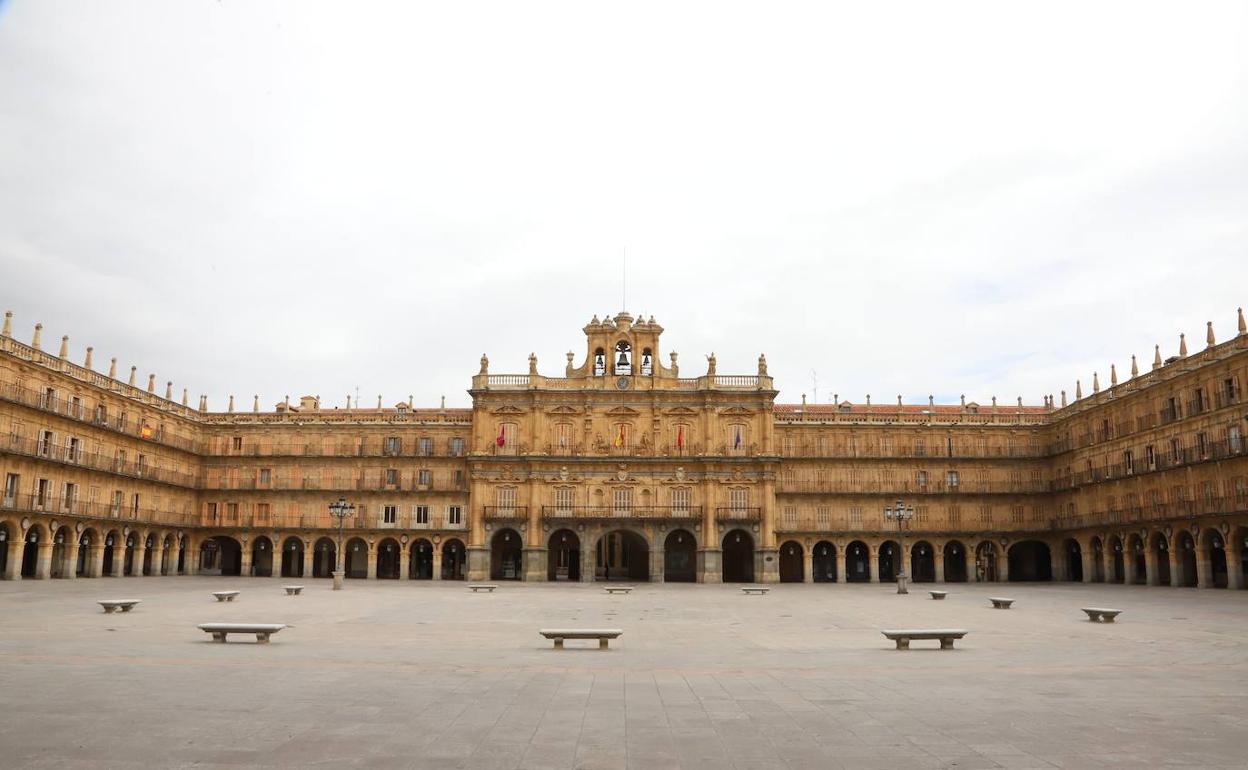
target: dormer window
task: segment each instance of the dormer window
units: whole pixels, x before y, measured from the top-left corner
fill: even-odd
[[[616,359],[613,372],[617,375],[628,375],[632,374],[632,366],[630,358],[631,350],[631,346],[629,342],[625,340],[620,340],[615,347]]]

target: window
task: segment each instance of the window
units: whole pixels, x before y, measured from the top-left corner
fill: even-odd
[[[572,425],[569,423],[558,423],[555,427],[555,447],[557,452],[564,453],[571,451],[572,442],[571,438],[572,432]]]
[[[144,474],[146,467],[146,456],[139,453],[137,461],[137,472],[140,476]]]
[[[632,489],[627,487],[618,487],[613,490],[613,515],[618,516],[628,516],[632,506]]]
[[[1241,430],[1238,425],[1231,425],[1228,429],[1228,447],[1231,453],[1238,454],[1242,451],[1243,445]]]
[[[233,522],[238,520],[239,506],[236,502],[227,503],[226,515],[229,521]]]
[[[959,472],[955,470],[948,470],[946,476],[947,487],[952,491],[957,489],[959,485]]]
[[[863,517],[862,512],[862,506],[851,506],[849,510],[849,522],[850,526],[861,526]]]
[[[398,469],[385,469],[385,484],[389,486],[397,486],[399,482]]]
[[[135,493],[132,495],[131,512],[132,517],[137,517],[140,507],[140,493]]]
[[[48,430],[42,431],[38,449],[38,455],[45,457],[50,456],[54,440],[54,436],[52,432]]]
[[[54,409],[56,401],[56,392],[54,388],[46,387],[40,395],[39,402],[39,407],[43,409]]]
[[[1016,505],[1011,507],[1010,514],[1010,522],[1013,524],[1020,524],[1024,522],[1024,517],[1025,513],[1024,506]]]
[[[14,507],[20,484],[20,475],[11,473],[7,473],[4,489],[3,500],[4,507]]]
[[[76,503],[77,491],[77,485],[73,483],[67,482],[64,484],[63,503],[65,512],[72,512]]]
[[[926,455],[926,449],[924,439],[916,439],[914,443],[914,455],[917,457],[922,457]]]
[[[926,505],[920,505],[915,508],[915,522],[925,523],[929,521],[929,507]]]
[[[66,461],[71,462],[80,462],[82,453],[82,443],[77,437],[67,437],[66,457]]]
[[[918,471],[918,476],[917,480],[920,490],[925,490],[928,484],[929,477],[928,476],[928,471],[924,470]]]
[[[95,407],[93,419],[96,424],[105,424],[107,421],[107,408],[104,404],[99,404]]]
[[[1130,449],[1124,452],[1124,467],[1126,475],[1132,475],[1134,472],[1134,466],[1133,453]]]
[[[419,469],[417,472],[417,485],[428,487],[431,483],[431,471],[428,469]]]
[[[271,508],[269,503],[256,503],[256,517],[260,520],[269,520]]]
[[[979,511],[979,521],[983,524],[991,524],[993,520],[993,515],[991,506],[987,505],[981,505]]]
[[[115,517],[120,515],[124,502],[124,494],[122,490],[114,490],[112,497],[110,514]],[[216,508],[214,502],[209,504],[213,520],[215,520]]]
[[[554,502],[555,512],[560,515],[571,515],[573,510],[574,502],[574,488],[570,487],[555,487]]]
[[[729,490],[729,507],[734,512],[744,512],[749,506],[749,490],[745,488],[734,488]]]
[[[236,436],[232,438],[232,450],[237,452],[241,452],[243,448],[243,440],[241,436]]]
[[[271,482],[271,477],[272,473],[270,468],[261,468],[259,471],[259,483],[262,485],[269,485]]]
[[[1156,469],[1156,462],[1155,451],[1153,445],[1146,445],[1145,450],[1147,468],[1151,471]]]
[[[691,490],[686,487],[681,487],[672,489],[672,504],[673,514],[689,514],[690,506]]]
[[[1234,492],[1237,505],[1248,501],[1248,479],[1241,476],[1234,480]]]
[[[496,504],[500,512],[506,515],[515,511],[516,489],[513,487],[499,487],[496,491]]]
[[[383,524],[395,524],[397,521],[397,506],[393,505],[383,505]]]
[[[1203,431],[1196,434],[1196,447],[1199,457],[1203,459],[1203,458],[1207,457],[1208,449],[1206,435]]]
[[[449,441],[449,454],[452,456],[462,456],[464,453],[464,439],[461,437],[452,437]]]
[[[426,505],[418,505],[414,507],[414,515],[415,523],[419,525],[428,525],[429,521],[429,507]]]
[[[960,506],[954,505],[949,507],[948,518],[948,523],[953,526],[959,526],[961,523],[961,515]]]
[[[448,524],[453,525],[458,525],[462,524],[462,507],[457,505],[448,506]]]
[[[383,451],[386,455],[398,455],[401,451],[401,439],[398,437],[385,437]]]
[[[422,437],[418,439],[418,454],[422,456],[429,456],[433,454],[433,439],[428,437]]]
[[[73,417],[77,419],[81,419],[83,412],[83,405],[80,397],[75,396],[71,398],[70,405],[70,412]]]
[[[453,483],[456,488],[462,488],[464,481],[464,472],[462,469],[458,469],[453,472]]]

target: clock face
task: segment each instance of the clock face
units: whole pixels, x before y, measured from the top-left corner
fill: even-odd
[[[617,381],[617,388],[623,390],[629,388],[629,379],[626,377],[620,377]]]

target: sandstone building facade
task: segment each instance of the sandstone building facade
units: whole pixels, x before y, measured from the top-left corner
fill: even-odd
[[[7,313],[0,341],[0,576],[13,579],[192,574],[330,577],[340,537],[327,505],[343,497],[357,507],[341,528],[347,577],[397,580],[866,581],[891,580],[902,566],[918,582],[1057,580],[1239,588],[1248,586],[1248,408],[1241,390],[1248,375],[1248,335],[1241,310],[1235,337],[1217,344],[1210,324],[1205,349],[1163,360],[1158,349],[1152,366],[1089,388],[1035,405],[964,402],[953,405],[884,403],[780,404],[763,356],[754,375],[720,375],[713,354],[683,377],[677,354],[664,350],[660,324],[623,313],[586,324],[584,354],[569,353],[563,377],[543,376],[531,355],[527,374],[493,374],[485,357],[470,384],[470,409],[416,408],[410,401],[386,408],[330,408],[310,396],[260,412],[259,403],[215,413],[174,399],[172,384],[119,379],[114,358],[106,374],[68,360],[66,337],[57,356],[43,350],[39,325],[29,345],[15,340]],[[900,498],[916,513],[902,534],[882,511]]]

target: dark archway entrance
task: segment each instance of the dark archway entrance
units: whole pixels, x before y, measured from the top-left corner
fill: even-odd
[[[103,557],[102,576],[106,577],[110,577],[114,576],[115,561],[115,554],[120,551],[121,536],[118,531],[114,530],[108,533],[104,539],[104,550]]]
[[[754,583],[754,544],[752,536],[746,531],[738,529],[727,533],[723,539],[722,558],[722,582],[731,582]]]
[[[804,582],[804,549],[801,544],[795,541],[787,541],[780,546],[779,553],[779,580],[783,583],[799,583]]]
[[[870,557],[868,547],[861,541],[852,541],[847,548],[845,559],[845,582],[870,582]]]
[[[1208,563],[1209,575],[1209,585],[1214,588],[1228,588],[1228,570],[1223,538],[1220,532],[1213,530],[1206,530],[1202,536],[1203,545]]]
[[[491,580],[522,580],[521,562],[523,547],[523,541],[518,532],[509,528],[504,528],[495,533],[491,540]]]
[[[1190,533],[1186,531],[1180,531],[1175,538],[1177,551],[1176,556],[1177,566],[1179,567],[1178,586],[1193,587],[1197,586],[1198,577],[1197,572],[1195,547],[1193,539]]]
[[[696,582],[696,542],[694,536],[686,530],[677,529],[667,535],[664,544],[664,582]]]
[[[1136,533],[1129,536],[1127,552],[1129,555],[1128,564],[1130,568],[1128,583],[1143,584],[1147,582],[1147,573],[1145,557],[1145,549],[1141,538]]]
[[[22,553],[22,559],[20,575],[24,578],[34,578],[37,573],[38,552],[40,542],[43,536],[38,526],[32,526],[28,531],[25,537]]]
[[[142,551],[142,575],[149,576],[153,574],[152,569],[152,561],[157,542],[154,535],[149,534],[144,541]]]
[[[878,556],[878,573],[880,582],[889,582],[897,580],[896,570],[901,561],[900,549],[896,542],[889,540],[882,542]]]
[[[7,565],[9,548],[14,536],[13,531],[6,522],[0,522],[0,579],[7,575]]]
[[[419,538],[412,542],[410,550],[409,579],[420,580],[433,580],[433,556],[434,552],[432,543],[428,540],[423,538]]]
[[[285,539],[282,548],[281,577],[296,578],[303,576],[304,562],[304,546],[302,540],[293,536]]]
[[[1092,574],[1093,582],[1101,583],[1105,582],[1104,555],[1104,545],[1099,537],[1094,536],[1091,540],[1091,550]]]
[[[1171,582],[1171,573],[1169,559],[1169,545],[1163,532],[1155,532],[1151,538],[1150,547],[1155,565],[1156,581],[1158,585],[1169,586]]]
[[[273,573],[273,543],[267,536],[258,536],[253,544],[251,575],[258,577],[271,577]]]
[[[1083,582],[1083,577],[1082,548],[1078,541],[1073,539],[1067,539],[1064,544],[1064,548],[1067,567],[1066,576],[1066,580],[1073,582]]]
[[[911,549],[911,564],[910,577],[913,582],[920,583],[935,582],[935,553],[931,544],[925,541],[918,541]]]
[[[466,550],[464,545],[460,540],[452,538],[442,545],[441,580],[465,580],[465,568]]]
[[[812,548],[812,582],[837,582],[836,549],[835,545],[827,541],[820,541]]]
[[[1124,582],[1125,574],[1125,566],[1123,550],[1123,544],[1120,538],[1115,535],[1109,539],[1111,573],[1109,576],[1111,583],[1120,583]]]
[[[201,548],[201,567],[200,572],[204,574],[216,574],[226,576],[241,576],[241,546],[239,542],[228,536],[215,536],[206,540]],[[129,569],[134,549],[127,548],[127,568]]]
[[[595,580],[607,580],[649,581],[649,547],[645,538],[634,532],[626,530],[617,530],[603,534],[596,544],[596,557]]]
[[[377,578],[398,580],[400,576],[400,564],[402,552],[398,542],[392,538],[386,537],[378,544],[377,565]]]
[[[366,579],[368,572],[368,545],[360,537],[353,537],[344,544],[344,556],[345,562],[344,566],[345,578]]]
[[[83,531],[79,539],[79,545],[78,554],[75,566],[75,576],[82,577],[89,575],[91,553],[97,541],[97,535],[93,529],[89,528]],[[0,551],[5,550],[0,547]]]
[[[1030,540],[1016,543],[1010,547],[1008,553],[1010,582],[1027,582],[1050,581],[1052,577],[1050,548],[1047,544],[1036,540]]]
[[[955,540],[946,543],[943,548],[944,572],[946,582],[954,582],[963,583],[968,581],[967,569],[966,548],[964,544]]]
[[[996,547],[992,542],[984,541],[976,547],[976,571],[979,582],[997,582],[999,576],[997,562],[998,556]]]
[[[328,537],[322,537],[316,541],[313,550],[313,578],[331,578],[333,572],[336,568],[336,543]]]
[[[574,531],[567,529],[560,529],[552,534],[548,543],[548,581],[581,581],[580,556],[580,539]]]

